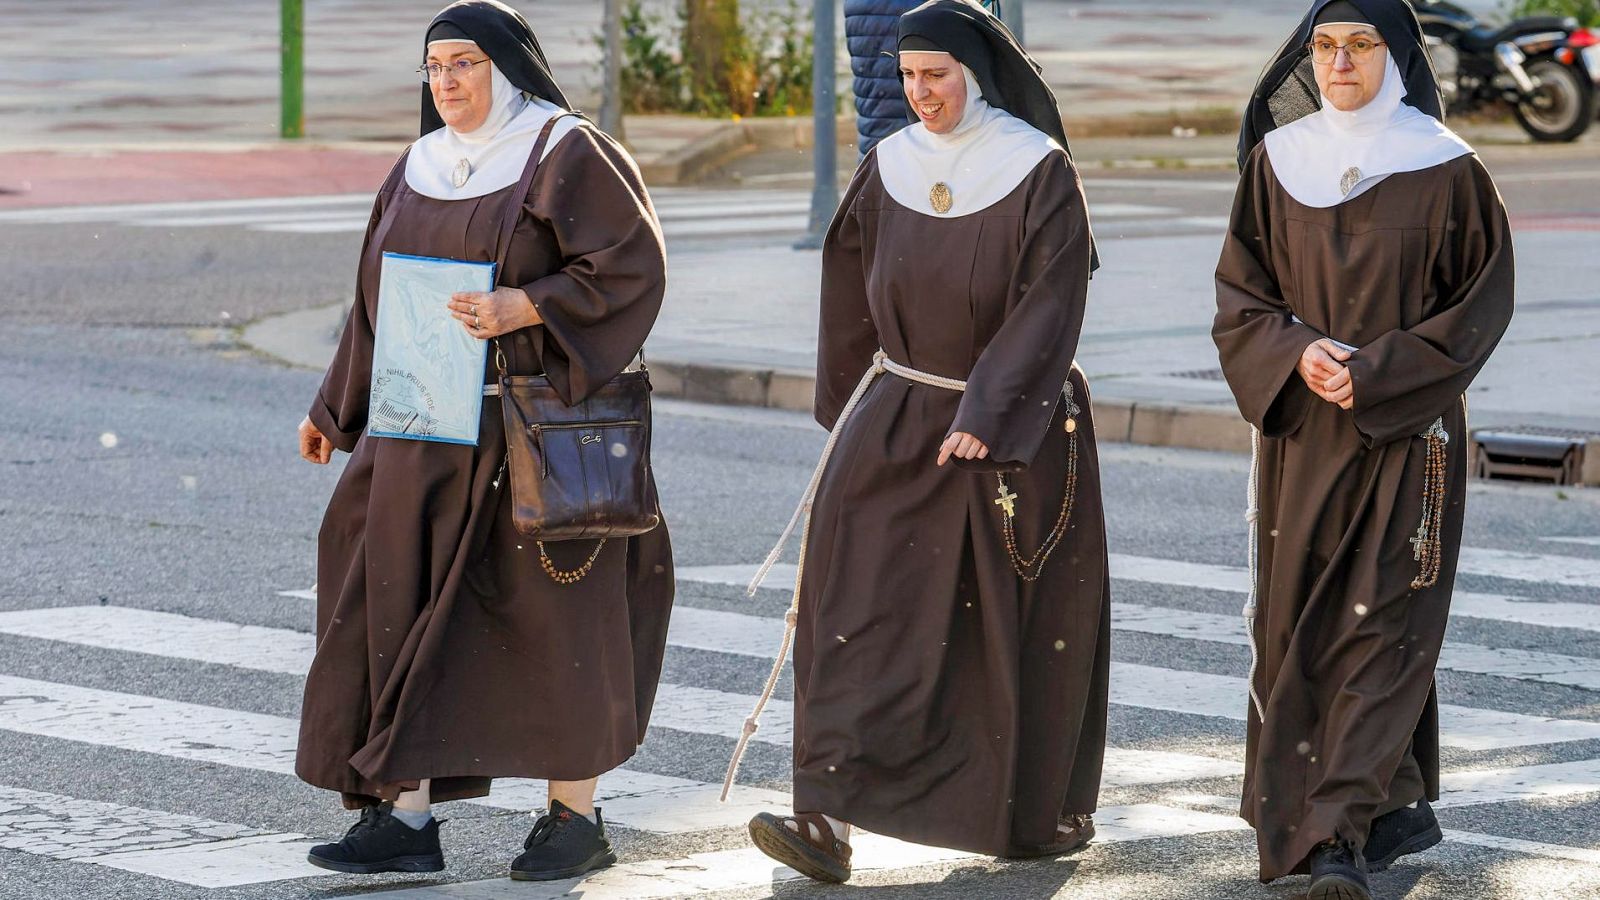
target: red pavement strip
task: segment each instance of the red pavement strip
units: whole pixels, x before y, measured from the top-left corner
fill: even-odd
[[[298,147],[208,151],[109,151],[0,153],[0,210],[78,205],[265,198],[376,192],[398,156],[393,148],[380,146],[371,150]]]

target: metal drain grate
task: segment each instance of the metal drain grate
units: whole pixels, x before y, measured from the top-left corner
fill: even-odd
[[[1472,432],[1473,454],[1472,468],[1474,477],[1539,481],[1565,485],[1578,483],[1582,474],[1585,450],[1593,433],[1584,430],[1527,425],[1512,425],[1477,429]]]

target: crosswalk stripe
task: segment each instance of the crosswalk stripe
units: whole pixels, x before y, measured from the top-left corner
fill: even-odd
[[[1483,833],[1446,828],[1442,830],[1445,840],[1454,843],[1471,845],[1521,854],[1552,859],[1561,859],[1587,863],[1600,863],[1600,850],[1530,841]],[[1173,802],[1186,803],[1190,805],[1232,810],[1239,807],[1238,798],[1201,795],[1181,795],[1170,798]],[[1435,808],[1449,805],[1442,797],[1439,803],[1434,804]]]
[[[323,195],[296,197],[193,201],[65,207],[0,211],[0,223],[25,223],[58,224],[101,221],[163,213],[206,213],[225,210],[256,209],[274,209],[346,205],[360,207],[370,213],[374,194]]]
[[[1542,554],[1472,547],[1462,547],[1460,555],[1459,572],[1521,581],[1600,589],[1600,560],[1569,556]]]
[[[280,223],[342,222],[358,221],[364,229],[370,217],[369,211],[336,209],[323,211],[297,210],[290,212],[254,212],[250,213],[176,216],[153,216],[124,219],[126,224],[144,227],[171,227],[175,228],[241,225],[262,225]]]
[[[1443,836],[1447,841],[1545,858],[1571,860],[1600,866],[1600,850],[1551,844],[1489,834],[1451,829],[1442,829]]]
[[[1600,692],[1600,659],[1505,648],[1495,648],[1446,640],[1439,662],[1441,669],[1571,686]],[[1211,614],[1115,602],[1112,607],[1114,629],[1179,638],[1249,646],[1241,617]]]
[[[295,675],[307,672],[314,650],[313,636],[293,631],[231,624],[133,608],[89,606],[0,613],[0,633]],[[770,659],[782,629],[782,621],[682,607],[676,610],[668,641],[676,645]],[[755,697],[666,683],[659,686],[652,723],[672,730],[737,739],[744,718],[754,703]],[[1243,770],[1236,761],[1169,752],[1108,748],[1104,780],[1108,787],[1237,775]],[[709,786],[697,782],[622,770],[607,776],[603,788],[617,797],[641,794],[686,796]],[[792,741],[792,711],[789,704],[778,703],[766,717],[756,740],[787,747]],[[523,789],[509,781],[496,783],[496,795],[485,802],[504,808],[531,808],[525,797],[544,797],[542,784]],[[298,731],[280,721],[275,725],[257,722],[255,731],[277,726],[277,739],[291,747]],[[748,796],[747,802],[762,805],[778,798],[770,792]],[[611,816],[620,823],[639,820],[612,809]],[[755,636],[743,644],[729,644],[743,636]],[[0,709],[0,727],[5,727],[4,709]],[[660,824],[650,819],[651,830],[659,830]],[[72,694],[66,703],[84,695]]]
[[[1112,662],[1111,701],[1121,705],[1234,720],[1244,720],[1246,687],[1244,678]],[[1533,716],[1517,713],[1441,704],[1441,739],[1448,746],[1477,750],[1552,743],[1600,738],[1600,723]],[[741,614],[680,608],[674,612],[676,639],[669,629],[669,640],[676,645],[771,659],[783,626],[778,620]],[[766,726],[775,734],[788,723],[788,708],[775,703]],[[710,700],[695,698],[702,709]],[[730,710],[718,709],[718,716]]]
[[[1503,595],[1458,591],[1452,597],[1451,616],[1500,622],[1600,632],[1600,604],[1539,600]],[[1113,579],[1243,594],[1249,591],[1245,568],[1123,554],[1110,554],[1110,571]],[[679,580],[744,587],[757,570],[753,565],[714,565],[682,567],[675,571]],[[766,583],[767,588],[786,589],[794,583],[795,565],[786,563],[775,566]]]
[[[1545,541],[1590,546],[1600,547],[1600,536],[1550,536],[1541,539]]]
[[[547,900],[580,896],[585,900],[638,900],[746,889],[799,880],[803,877],[756,850],[747,848],[689,855],[680,859],[662,859],[620,864],[577,881],[517,886],[514,896],[522,900]],[[1236,817],[1150,804],[1103,807],[1095,813],[1096,844],[1101,845],[1201,834],[1239,831],[1248,827]],[[855,873],[893,870],[980,858],[975,854],[913,844],[878,835],[858,832],[851,837]],[[451,885],[449,896],[457,898],[495,898],[512,896],[503,880]],[[441,896],[435,888],[415,888],[385,894],[397,900]]]
[[[1245,695],[1246,681],[1242,678],[1125,663],[1112,662],[1111,701],[1116,704],[1243,721],[1246,713]],[[1600,722],[1569,720],[1440,703],[1440,741],[1446,746],[1470,750],[1484,750],[1600,739]]]
[[[293,775],[299,725],[293,719],[15,677],[0,675],[0,729],[181,759]],[[641,796],[652,794],[660,801],[711,796],[714,785],[618,769],[602,778],[599,797],[624,799],[615,809],[608,809],[608,818],[620,825],[662,830],[654,803],[640,803]],[[720,808],[699,808],[704,815],[664,817],[660,820],[689,831],[736,824],[787,795],[741,787],[735,804]],[[525,811],[543,803],[543,784],[522,779],[496,780],[496,795],[467,802],[493,807]]]
[[[308,671],[315,639],[306,633],[225,623],[130,608],[88,607],[0,612],[0,632],[295,675]],[[1243,716],[1243,679],[1204,673],[1173,679],[1173,670],[1114,662],[1113,701],[1120,704],[1238,720]],[[1442,706],[1444,740],[1451,746],[1480,749],[1600,738],[1600,724],[1457,706]],[[784,626],[779,619],[679,606],[668,632],[671,645],[766,660],[774,654]],[[1594,688],[1600,678],[1594,660],[1525,651],[1493,650],[1475,645],[1447,646],[1446,663],[1459,663],[1463,670]],[[655,722],[664,728],[736,738],[752,698],[680,685],[662,685]],[[1122,629],[1240,645],[1245,641],[1232,617],[1114,603],[1114,622]],[[781,744],[790,739],[788,710],[776,705],[762,734]],[[1145,770],[1130,759],[1129,771]],[[1171,679],[1182,683],[1175,689],[1164,684]]]
[[[302,834],[272,833],[259,828],[0,785],[0,848],[58,859],[97,864],[201,887],[217,888],[326,874],[305,862],[306,851],[313,844]]]

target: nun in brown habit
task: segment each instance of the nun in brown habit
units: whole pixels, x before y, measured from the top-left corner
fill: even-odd
[[[1261,81],[1247,112],[1240,148],[1243,172],[1216,277],[1217,311],[1213,333],[1226,377],[1242,413],[1258,431],[1252,478],[1253,666],[1242,816],[1256,828],[1262,880],[1310,872],[1312,899],[1370,897],[1366,874],[1438,842],[1441,833],[1427,801],[1438,798],[1439,748],[1434,672],[1444,635],[1462,530],[1469,446],[1464,393],[1506,330],[1513,308],[1513,256],[1507,217],[1493,181],[1469,146],[1441,124],[1440,98],[1415,15],[1403,0],[1318,0]]]
[[[922,843],[1003,856],[1052,855],[1080,848],[1091,838],[1104,750],[1110,649],[1107,560],[1094,432],[1087,381],[1073,363],[1094,255],[1085,201],[1053,96],[1032,61],[998,19],[968,0],[931,0],[899,20],[899,65],[915,123],[878,144],[862,162],[824,239],[816,418],[834,433],[807,500],[795,634],[794,815],[760,814],[751,823],[752,838],[767,854],[818,880],[843,881],[850,874],[848,826]]]
[[[355,302],[336,354],[301,431],[302,455],[325,464],[334,448],[352,454],[327,508],[318,543],[317,649],[305,690],[296,772],[309,783],[341,793],[346,807],[364,812],[343,842],[314,848],[311,862],[345,872],[434,871],[444,866],[429,802],[486,796],[495,776],[548,779],[551,813],[539,819],[512,871],[515,878],[565,878],[614,861],[593,798],[596,777],[630,758],[644,737],[662,663],[674,583],[667,527],[631,539],[540,544],[516,532],[501,468],[506,448],[498,397],[485,397],[477,447],[366,435],[381,254],[388,252],[476,261],[494,261],[504,216],[517,217],[496,291],[439,298],[474,338],[499,340],[512,375],[546,373],[567,403],[576,403],[624,369],[638,352],[657,316],[664,292],[664,255],[659,226],[633,161],[613,139],[571,114],[525,19],[493,0],[470,0],[446,7],[426,31],[422,136],[403,154],[378,193],[360,259]],[[512,196],[529,165],[537,165],[526,196]],[[491,352],[484,382],[497,380]]]

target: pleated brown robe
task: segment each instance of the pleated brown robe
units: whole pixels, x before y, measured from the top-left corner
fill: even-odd
[[[1362,846],[1374,817],[1439,793],[1438,712],[1433,675],[1444,634],[1461,535],[1469,450],[1463,394],[1507,328],[1513,305],[1513,260],[1507,216],[1491,178],[1474,155],[1388,178],[1355,199],[1327,209],[1301,206],[1277,183],[1265,150],[1258,146],[1244,170],[1216,277],[1218,310],[1213,331],[1225,375],[1245,418],[1261,430],[1257,647],[1262,661],[1254,684],[1265,705],[1265,726],[1250,709],[1242,816],[1257,828],[1262,880],[1305,871],[1312,847],[1335,836]],[[1417,437],[1440,416],[1449,435],[1441,569],[1435,586],[1412,590],[1419,568],[1411,541],[1422,522],[1426,442]],[[1295,371],[1301,352],[1322,335],[1359,348],[1348,363],[1354,382],[1354,409],[1348,412],[1313,395]]]
[[[1091,245],[1078,177],[1064,153],[1054,152],[999,203],[971,215],[943,220],[902,207],[882,187],[873,153],[862,163],[825,241],[816,415],[830,429],[879,346],[895,361],[923,371],[970,381],[965,395],[881,375],[846,425],[815,502],[796,642],[795,809],[834,816],[872,831],[917,842],[998,855],[1022,855],[1054,842],[1060,817],[1095,810],[1103,759],[1109,674],[1109,582],[1097,460],[1087,384],[1072,364],[1084,310]],[[1069,447],[1060,392],[1070,370],[1077,404],[1078,476],[1070,528],[1036,583],[1025,584],[1014,571],[1003,541],[995,469],[1003,468],[1018,500],[1016,526],[1023,554],[1037,550],[1060,513]],[[952,430],[973,433],[992,449],[988,462],[935,465],[940,445]]]
[[[327,508],[318,543],[317,651],[305,689],[297,772],[308,783],[342,792],[353,809],[430,779],[434,801],[486,795],[494,776],[582,780],[612,769],[634,753],[645,732],[660,673],[674,585],[667,526],[634,539],[609,541],[588,577],[573,586],[558,586],[541,568],[537,546],[513,529],[507,485],[492,487],[506,449],[498,398],[486,398],[478,447],[365,436],[381,252],[491,261],[512,186],[476,199],[440,201],[413,192],[405,185],[403,157],[379,192],[361,258],[356,302],[310,416],[337,447],[352,454]],[[657,220],[631,158],[609,138],[585,125],[550,150],[523,201],[501,282],[523,287],[545,322],[502,337],[512,375],[546,372],[569,403],[583,397],[627,366],[655,322],[664,291],[664,254]],[[558,567],[575,568],[594,550],[593,541],[548,544]]]

